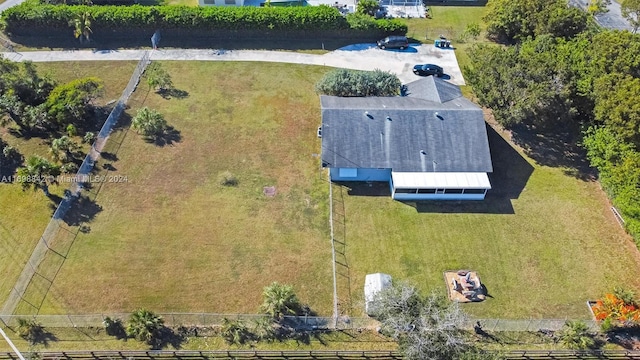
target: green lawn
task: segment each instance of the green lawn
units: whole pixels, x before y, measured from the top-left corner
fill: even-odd
[[[0,218],[0,271],[3,275],[0,285],[0,303],[4,303],[9,292],[21,272],[38,240],[41,236],[52,214],[55,203],[51,200],[46,198],[42,192],[24,191],[17,184],[0,184]],[[105,63],[98,62],[90,64],[70,63],[55,63],[39,64],[38,67],[43,74],[48,74],[61,83],[84,76],[98,76],[105,81],[105,95],[97,101],[102,104],[118,97],[126,85],[136,63],[123,62],[115,63]],[[9,144],[13,146],[26,158],[32,155],[39,155],[49,157],[48,151],[49,147],[45,139],[34,137],[26,139],[13,136],[8,128],[0,128],[0,137]],[[55,196],[61,196],[66,184],[59,186],[52,186],[50,190]]]
[[[319,120],[319,103],[312,87],[326,68],[280,64],[261,64],[259,72],[251,63],[166,62],[177,88],[188,93],[187,98],[166,100],[140,86],[131,102],[130,114],[143,105],[158,109],[180,133],[181,141],[169,146],[160,147],[146,143],[133,132],[117,132],[106,151],[116,155],[118,161],[109,161],[116,170],[110,173],[127,177],[127,183],[107,183],[101,187],[94,204],[87,201],[89,211],[96,214],[89,233],[78,235],[41,309],[45,313],[86,313],[130,310],[143,305],[157,311],[206,312],[258,312],[263,287],[274,280],[293,284],[300,298],[321,314],[329,314],[331,310],[331,275],[326,194],[328,187],[318,168],[318,141],[314,134]],[[228,170],[239,178],[238,187],[224,187],[218,184],[218,174]],[[263,195],[263,186],[275,186],[278,194],[271,199]],[[28,295],[38,299],[44,286],[35,284]],[[88,196],[94,200],[95,187]],[[60,264],[52,259],[52,267]]]
[[[493,188],[483,203],[438,203],[416,206],[393,201],[386,197],[349,196],[346,188],[337,191],[339,204],[343,203],[346,225],[340,234],[346,241],[346,259],[351,277],[351,302],[356,310],[362,308],[362,284],[367,273],[384,272],[399,280],[405,280],[426,291],[446,292],[442,273],[447,270],[472,269],[478,272],[490,295],[485,302],[463,305],[470,314],[482,318],[590,318],[586,302],[597,298],[617,285],[638,291],[640,282],[635,274],[640,267],[638,252],[633,243],[616,222],[597,183],[583,181],[567,175],[562,169],[535,165],[518,153],[495,132],[491,130],[490,143],[495,171],[491,179]],[[343,285],[340,290],[344,297],[350,294]]]
[[[331,284],[326,175],[318,169],[319,142],[314,135],[320,120],[318,99],[312,86],[326,69],[320,67],[266,64],[229,63],[165,62],[177,88],[189,94],[184,98],[164,99],[141,85],[130,103],[130,114],[143,105],[158,109],[180,133],[181,141],[164,147],[145,143],[134,133],[126,130],[127,124],[114,134],[106,149],[112,156],[98,164],[102,174],[126,176],[126,183],[105,183],[90,190],[79,218],[88,217],[91,232],[65,236],[61,243],[71,251],[65,260],[49,256],[43,266],[52,275],[60,269],[51,288],[42,280],[30,287],[26,298],[38,303],[46,294],[41,313],[81,313],[127,311],[142,305],[157,311],[257,312],[262,287],[274,280],[294,284],[300,298],[321,314],[331,313]],[[638,270],[637,250],[612,217],[604,195],[596,184],[565,175],[564,169],[539,166],[524,157],[492,130],[490,134],[495,171],[492,190],[485,202],[470,204],[438,204],[414,207],[382,197],[348,196],[346,188],[335,187],[337,206],[342,207],[345,225],[336,234],[347,242],[339,257],[349,268],[339,268],[340,303],[342,311],[361,316],[363,279],[366,273],[382,271],[411,282],[426,291],[444,289],[442,271],[467,267],[478,271],[492,298],[481,304],[464,305],[469,312],[480,317],[587,317],[586,300],[594,299],[617,284],[640,290],[640,282],[631,275]],[[0,284],[0,301],[6,296],[51,215],[50,202],[39,193],[21,192],[16,185],[1,185],[0,203],[21,204],[20,208],[0,207],[1,268],[7,279]],[[101,101],[117,98],[135,63],[39,64],[58,78],[97,75],[107,80],[107,93]],[[454,39],[466,25],[481,16],[485,8],[432,7],[433,19],[409,19],[410,34],[443,34]],[[41,139],[17,140],[6,132],[1,135],[25,154],[46,152],[47,147]],[[241,180],[237,188],[220,187],[217,174],[229,170]],[[468,61],[465,50],[469,43],[454,44],[461,64]],[[278,189],[275,198],[264,197],[262,187],[272,185]],[[30,307],[22,304],[19,311],[32,312]],[[74,223],[70,235],[78,231]]]

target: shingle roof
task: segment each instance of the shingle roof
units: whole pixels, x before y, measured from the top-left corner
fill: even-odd
[[[327,167],[389,168],[402,172],[493,172],[485,124],[481,109],[460,95],[456,96],[455,86],[429,76],[423,83],[407,84],[413,95],[401,97],[343,97],[321,96],[322,118],[322,162]],[[441,101],[435,101],[436,96],[421,91],[438,91],[437,98]]]

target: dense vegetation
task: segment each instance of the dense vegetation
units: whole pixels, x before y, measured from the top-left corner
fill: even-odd
[[[640,237],[640,133],[640,59],[637,55],[640,51],[640,35],[625,32],[596,29],[575,15],[571,24],[557,26],[555,13],[566,11],[566,4],[558,1],[536,2],[537,6],[530,6],[528,0],[509,1],[493,0],[490,4],[496,13],[487,17],[489,37],[517,44],[506,48],[487,45],[474,47],[471,51],[472,66],[464,70],[481,104],[492,109],[497,121],[509,128],[526,127],[540,134],[547,134],[583,130],[580,136],[591,165],[598,170],[601,184],[625,218],[627,229],[636,239]],[[523,21],[529,18],[533,23]]]
[[[377,34],[404,34],[407,30],[407,26],[396,20],[381,19],[376,21],[371,17],[364,26],[361,22],[350,23],[336,8],[325,6],[294,7],[213,7],[163,6],[101,6],[79,5],[57,5],[41,4],[35,1],[28,1],[3,12],[1,18],[6,31],[10,33],[32,32],[40,29],[61,30],[68,30],[79,16],[86,16],[92,19],[92,31],[97,34],[115,30],[152,30],[161,29],[165,31],[178,30],[201,31],[223,30],[230,31],[268,31],[301,32],[338,31],[347,36],[350,29],[372,31]]]
[[[367,71],[363,71],[343,69],[336,69],[326,73],[324,77],[316,84],[316,92],[320,94],[327,95],[349,97],[378,96],[395,96],[400,94],[401,86],[401,82],[395,74],[381,70]]]

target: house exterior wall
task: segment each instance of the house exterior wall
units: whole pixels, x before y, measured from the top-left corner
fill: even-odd
[[[329,169],[332,182],[333,181],[382,181],[386,182],[390,181],[391,177],[391,169],[387,169],[353,168],[346,169],[334,168]],[[350,176],[341,176],[341,172],[344,175],[348,175]],[[355,176],[352,175],[355,170],[356,172]]]
[[[397,190],[392,188],[392,198],[396,200],[403,201],[412,201],[435,200],[484,200],[486,194],[486,190],[482,193],[464,194],[466,193],[447,194],[445,189],[445,193],[422,194],[418,193],[398,193]]]

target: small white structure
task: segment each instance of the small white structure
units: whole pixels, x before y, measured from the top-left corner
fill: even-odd
[[[392,278],[390,275],[382,273],[375,273],[366,275],[365,280],[364,292],[365,296],[365,311],[368,315],[372,312],[374,305],[376,294],[386,288],[391,287]]]

